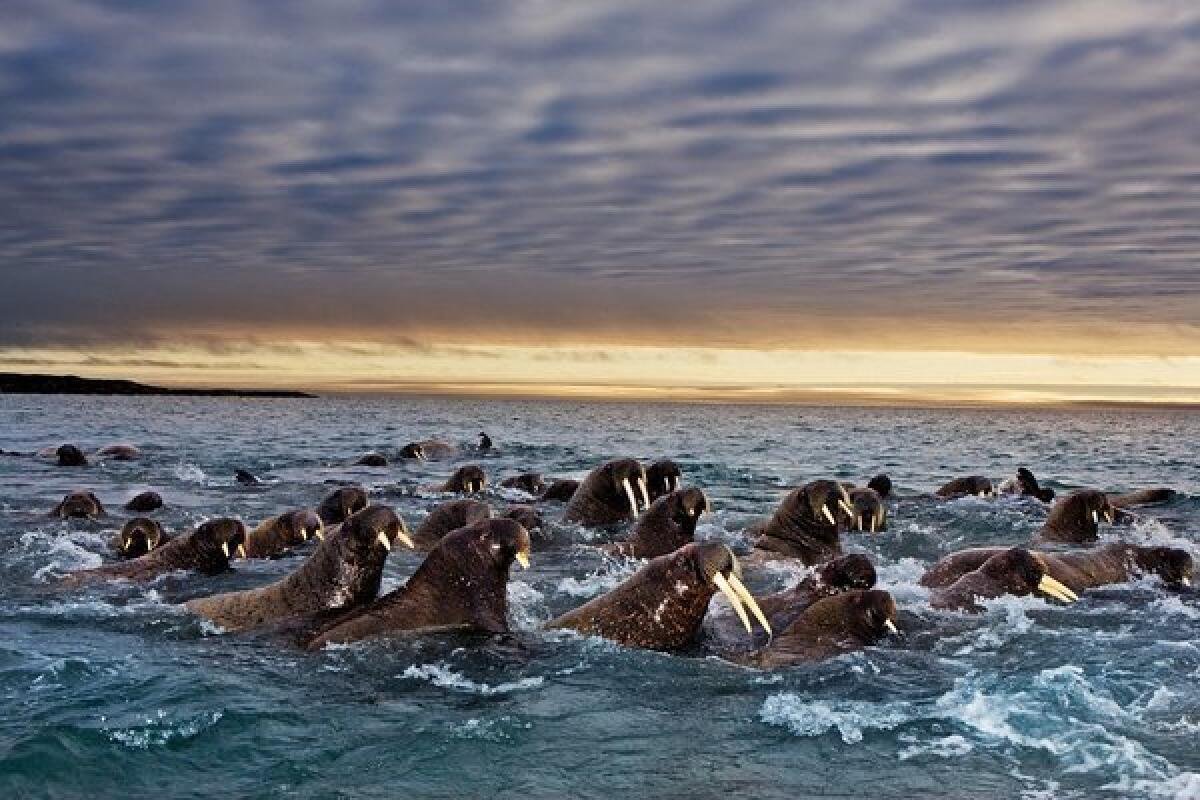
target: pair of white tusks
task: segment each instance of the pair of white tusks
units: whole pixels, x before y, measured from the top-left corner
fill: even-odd
[[[749,633],[754,632],[746,611],[747,606],[759,622],[763,629],[770,637],[774,634],[765,615],[752,595],[736,575],[730,574],[728,578],[718,572],[713,577],[713,582],[727,599]]]
[[[637,497],[634,492],[631,483],[627,477],[622,482],[633,517],[636,518],[639,513],[639,505]],[[639,489],[645,502],[645,507],[649,508],[650,504],[646,484],[644,479],[640,477],[637,480]]]
[[[392,544],[385,532],[380,531],[377,535],[377,540],[389,553],[392,549]],[[402,531],[398,531],[396,537],[411,549],[415,549],[415,544],[408,535]]]
[[[247,556],[244,543],[243,544],[239,544],[236,552],[239,557],[245,559]],[[229,547],[227,542],[222,542],[221,546],[224,556],[228,559],[230,555]]]
[[[853,508],[843,499],[839,498],[838,501],[839,508],[849,515],[851,519],[855,519],[855,514]],[[821,508],[822,513],[831,525],[836,525],[836,520],[833,514],[829,509],[827,505],[822,505]]]
[[[670,477],[663,475],[663,482],[665,491],[669,493],[673,490],[679,490],[681,485],[681,481],[679,476],[672,476]]]
[[[1104,514],[1105,519],[1111,524],[1115,518],[1115,514],[1110,511],[1105,511]],[[1094,510],[1093,509],[1092,514],[1093,523],[1098,526],[1100,515],[1098,511]]]
[[[1045,594],[1067,603],[1072,603],[1077,601],[1078,597],[1070,588],[1048,575],[1043,575],[1037,587],[1038,590]]]
[[[890,633],[894,635],[901,635],[900,631],[893,621],[889,619],[890,620],[885,620],[884,625],[885,629]]]

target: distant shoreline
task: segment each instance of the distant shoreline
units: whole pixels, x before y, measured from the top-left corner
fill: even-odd
[[[10,373],[0,373],[0,394],[98,395],[143,396],[177,396],[255,398],[316,398],[311,394],[297,390],[172,388],[143,384],[128,380],[82,378],[74,375],[53,375]]]

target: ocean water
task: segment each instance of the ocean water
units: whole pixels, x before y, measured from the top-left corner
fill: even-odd
[[[1168,594],[1149,581],[1089,592],[1071,608],[1025,599],[995,600],[981,617],[931,611],[917,580],[924,567],[945,553],[971,546],[1024,542],[1046,514],[1038,504],[1012,499],[936,502],[926,494],[950,477],[978,472],[999,480],[1026,464],[1057,491],[1088,485],[1111,490],[1170,484],[1184,494],[1120,535],[1142,542],[1171,543],[1200,555],[1200,416],[1183,412],[821,409],[401,398],[262,400],[0,396],[0,448],[25,452],[71,440],[91,449],[113,442],[137,443],[143,459],[71,470],[28,458],[0,457],[0,797],[346,797],[954,797],[991,798],[1200,797],[1200,602],[1195,594]],[[480,429],[493,435],[498,452],[463,456],[484,466],[493,481],[526,469],[576,478],[611,456],[673,457],[715,503],[698,534],[746,550],[746,525],[769,512],[788,486],[821,477],[860,480],[886,470],[899,489],[890,531],[874,538],[848,534],[847,549],[868,552],[900,607],[905,639],[815,665],[762,673],[708,658],[626,650],[605,641],[539,631],[540,623],[616,585],[637,568],[591,548],[602,536],[558,523],[561,506],[549,506],[553,542],[536,550],[531,571],[514,570],[510,590],[512,636],[491,638],[445,635],[363,643],[308,655],[269,637],[221,634],[179,608],[182,599],[274,581],[304,557],[245,563],[223,576],[170,575],[148,586],[104,585],[66,592],[53,587],[55,576],[107,560],[106,541],[126,516],[119,508],[136,490],[156,488],[168,501],[158,518],[175,531],[212,515],[237,515],[251,523],[285,508],[315,504],[339,479],[360,481],[414,524],[441,498],[421,487],[449,475],[453,463],[406,463],[379,469],[348,466],[360,453],[434,435],[469,444]],[[93,488],[113,513],[99,522],[49,520],[45,511],[76,486]],[[776,567],[746,575],[756,592],[782,588],[804,574],[802,568]],[[390,556],[383,589],[400,584],[420,557],[397,551]],[[266,480],[260,488],[235,485],[233,468],[246,467]],[[490,493],[497,506],[520,495]]]

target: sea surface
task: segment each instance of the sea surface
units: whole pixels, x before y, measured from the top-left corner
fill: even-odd
[[[1025,542],[1047,513],[1039,503],[1014,499],[935,501],[928,493],[951,477],[979,473],[1000,481],[1025,464],[1059,492],[1083,486],[1114,490],[1169,484],[1184,494],[1119,534],[1135,541],[1177,545],[1200,556],[1200,415],[1185,412],[850,409],[355,397],[294,400],[5,396],[0,398],[0,448],[26,452],[70,441],[91,450],[126,441],[143,448],[142,460],[67,470],[33,458],[0,456],[0,797],[495,798],[939,797],[1006,798],[1200,797],[1200,598],[1166,592],[1151,580],[1089,592],[1071,608],[1014,598],[992,602],[980,617],[931,611],[918,579],[926,565],[957,548]],[[539,630],[542,622],[619,584],[638,564],[606,557],[592,545],[612,537],[560,524],[561,505],[547,505],[554,541],[535,550],[531,571],[514,570],[509,590],[513,636],[494,638],[443,635],[355,644],[308,655],[270,637],[224,634],[181,609],[180,600],[275,581],[305,557],[240,563],[218,578],[173,573],[146,587],[116,584],[62,591],[56,577],[109,560],[107,541],[127,516],[120,506],[138,490],[156,488],[168,504],[157,516],[173,531],[217,515],[237,515],[251,524],[287,508],[315,505],[338,481],[359,481],[414,525],[443,497],[422,487],[448,476],[456,462],[402,463],[384,469],[349,466],[359,454],[437,435],[470,448],[482,429],[496,441],[496,453],[463,452],[460,463],[479,462],[493,481],[524,470],[577,478],[609,457],[674,458],[715,503],[697,534],[746,551],[745,527],[770,511],[788,487],[822,477],[860,481],[886,470],[899,488],[889,532],[846,535],[846,549],[868,553],[900,606],[905,638],[816,665],[762,673],[708,657],[625,650],[607,641]],[[93,488],[112,512],[103,522],[60,521],[45,516],[65,491]],[[785,566],[746,574],[755,592],[784,588],[805,570]],[[401,584],[420,562],[414,553],[395,551],[387,563],[384,591]],[[264,485],[244,488],[232,480],[236,466],[258,473]],[[488,494],[497,508],[523,495],[505,490]]]

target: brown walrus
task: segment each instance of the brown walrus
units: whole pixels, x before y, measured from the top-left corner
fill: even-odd
[[[518,489],[534,496],[539,495],[545,488],[545,483],[543,477],[540,473],[523,473],[518,475],[506,478],[501,481],[499,485],[504,488],[509,488]]]
[[[383,467],[388,466],[388,459],[382,453],[371,451],[361,455],[354,464],[358,466]]]
[[[749,631],[752,627],[746,614],[747,608],[769,633],[769,623],[753,597],[741,582],[738,562],[732,551],[721,542],[690,543],[672,553],[653,559],[618,587],[547,623],[548,628],[571,629],[583,634],[608,638],[624,646],[668,651],[686,647],[696,640],[713,595],[721,590]]]
[[[564,511],[564,521],[577,523],[587,526],[605,526],[636,519],[643,502],[649,506],[645,469],[635,459],[619,459],[604,463],[591,471],[573,494]]]
[[[520,524],[532,535],[536,533],[542,534],[542,538],[545,538],[545,527],[543,517],[537,509],[529,505],[512,505],[502,513],[501,517],[515,520]]]
[[[1102,518],[1111,524],[1115,520],[1116,511],[1109,502],[1104,493],[1093,490],[1079,490],[1059,500],[1053,507],[1045,523],[1034,537],[1035,541],[1081,544],[1098,541],[1099,522]]]
[[[881,499],[885,500],[891,495],[893,488],[893,484],[889,476],[883,472],[872,477],[867,483],[866,487],[875,491]]]
[[[163,500],[160,494],[154,491],[145,491],[136,495],[127,502],[124,507],[128,510],[141,513],[145,513],[157,510],[163,506]]]
[[[138,558],[170,541],[170,537],[165,533],[161,525],[155,520],[144,517],[134,517],[126,522],[119,533],[110,542],[112,548],[119,557],[126,559]]]
[[[603,549],[611,553],[633,558],[648,559],[668,554],[693,541],[700,516],[707,511],[711,512],[711,505],[703,491],[695,487],[659,496],[639,518],[631,535],[627,540],[606,545]]]
[[[492,512],[488,504],[474,499],[461,499],[442,503],[435,507],[416,529],[413,537],[416,550],[431,551],[448,533],[491,518]]]
[[[1111,506],[1120,509],[1143,506],[1165,504],[1174,500],[1178,493],[1173,489],[1165,487],[1157,487],[1155,488],[1145,489],[1108,497]]]
[[[180,570],[194,570],[211,576],[228,570],[231,553],[243,554],[246,530],[242,521],[231,518],[217,518],[203,523],[192,533],[178,537],[140,557],[125,562],[76,571],[64,577],[61,584],[69,586],[94,581],[118,579],[133,581],[148,581],[168,572]]]
[[[90,491],[76,491],[68,494],[51,510],[50,516],[62,518],[84,518],[93,519],[106,515],[106,511],[96,495]]]
[[[762,668],[777,668],[823,660],[871,646],[889,634],[900,634],[895,622],[897,612],[894,600],[887,591],[872,589],[849,591],[821,599],[811,605],[787,628],[774,637],[769,645],[738,661]]]
[[[874,534],[887,529],[887,510],[882,498],[873,488],[855,488],[847,490],[854,511],[852,523],[852,529],[867,532]]]
[[[356,608],[372,600],[378,595],[385,559],[397,540],[410,547],[412,543],[402,519],[390,507],[375,505],[354,514],[319,544],[315,551],[298,569],[277,582],[258,588],[195,599],[185,604],[189,610],[207,618],[227,631],[256,627],[288,618]]]
[[[548,484],[539,497],[539,501],[548,501],[569,502],[577,490],[581,482],[577,480],[569,479],[554,479]]]
[[[1047,574],[1076,593],[1095,587],[1121,583],[1146,575],[1155,574],[1170,588],[1186,588],[1191,586],[1194,560],[1187,551],[1177,548],[1112,543],[1102,546],[1066,552],[1033,551],[1043,564]],[[949,586],[965,574],[977,569],[990,558],[1006,548],[989,547],[963,550],[945,556],[924,573],[920,581],[921,585],[933,588]]]
[[[1003,494],[1012,494],[1035,497],[1041,501],[1049,503],[1055,498],[1055,490],[1041,487],[1037,479],[1027,467],[1019,467],[1015,478],[1004,481],[997,490]]]
[[[936,589],[931,593],[930,602],[932,608],[980,613],[985,609],[978,601],[982,599],[993,599],[1004,595],[1025,596],[1036,593],[1054,598],[1066,603],[1072,603],[1078,600],[1076,593],[1051,576],[1045,562],[1036,554],[1024,548],[1016,547],[1001,550],[991,556],[975,570],[965,573],[950,585]]]
[[[88,461],[81,449],[74,445],[70,444],[65,444],[55,449],[54,454],[57,465],[67,467],[84,466],[88,466]]]
[[[318,514],[312,510],[302,509],[280,514],[266,519],[248,534],[245,548],[247,558],[267,559],[279,556],[307,542],[310,537],[324,538],[324,526]]]
[[[950,499],[967,496],[989,497],[995,493],[991,480],[983,476],[973,475],[952,480],[938,489],[935,494],[940,497]]]
[[[409,443],[400,449],[399,456],[404,459],[426,460],[423,448],[420,443]]]
[[[660,497],[680,489],[682,484],[682,472],[679,466],[673,461],[669,459],[659,459],[646,468],[646,479],[649,497],[651,503]]]
[[[864,555],[852,554],[834,559],[816,567],[813,572],[790,589],[757,598],[759,605],[766,615],[772,630],[782,631],[789,627],[805,610],[819,600],[847,591],[874,588],[876,581],[876,572],[870,560]],[[745,653],[768,644],[768,637],[762,632],[746,633],[733,612],[723,608],[709,614],[704,623],[705,642],[710,648],[722,653]]]
[[[369,506],[369,500],[366,490],[358,486],[346,486],[335,490],[325,497],[317,507],[316,512],[324,526],[328,527],[343,522],[346,518]]]
[[[316,650],[330,643],[341,643],[398,633],[412,633],[437,629],[457,629],[493,633],[507,632],[507,585],[511,564],[516,561],[526,568],[529,563],[530,539],[527,531],[514,520],[492,518],[458,530],[446,535],[403,586],[365,606],[350,612],[323,628],[303,644],[308,650]]]
[[[444,460],[452,458],[459,452],[459,448],[445,441],[436,439],[427,439],[412,444],[420,453],[420,458],[424,460]]]
[[[96,455],[106,460],[123,461],[130,461],[138,459],[141,454],[139,449],[135,445],[121,443],[108,445],[97,451]]]
[[[765,553],[797,558],[807,565],[817,564],[841,554],[839,519],[853,519],[854,511],[845,488],[836,482],[829,480],[817,480],[792,491],[781,502],[771,518],[764,523],[753,527],[750,532],[759,534],[753,547]]]
[[[482,468],[476,465],[467,465],[457,469],[436,491],[447,493],[463,493],[468,494],[483,491],[487,484],[486,474]]]

